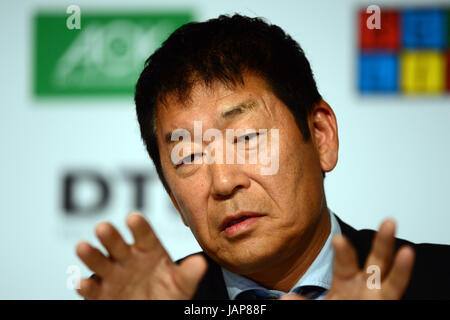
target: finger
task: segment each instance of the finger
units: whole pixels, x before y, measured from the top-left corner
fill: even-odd
[[[287,294],[282,296],[278,299],[281,300],[308,300],[307,298],[302,296],[298,294]]]
[[[413,248],[409,246],[404,246],[399,249],[395,257],[393,265],[391,270],[382,284],[383,296],[387,299],[400,299],[403,295],[406,289],[409,282],[414,262],[415,257],[415,253]]]
[[[156,245],[162,247],[159,241],[154,232],[147,221],[146,221],[144,217],[137,213],[131,213],[126,219],[127,224],[131,231],[133,235],[135,242],[136,247],[143,250],[153,249]]]
[[[119,261],[125,259],[128,255],[130,251],[128,244],[124,241],[122,237],[115,227],[108,223],[100,223],[96,228],[96,234],[98,238],[102,244],[106,249],[111,257],[115,260]]]
[[[378,232],[377,232],[373,241],[371,250],[365,265],[364,270],[368,270],[369,266],[378,266],[381,274],[381,279],[384,279],[385,275],[389,272],[391,265],[393,257],[394,247],[395,238],[394,238],[396,226],[394,221],[391,219],[386,219],[381,225]]]
[[[199,283],[203,277],[206,272],[208,265],[204,257],[198,254],[189,257],[182,261],[182,262],[177,268],[174,278],[178,286],[182,291],[187,299],[191,299],[194,295]]]
[[[332,242],[335,252],[334,262],[333,266],[334,270],[334,277],[342,279],[346,279],[355,276],[359,271],[356,253],[353,247],[350,243],[344,236],[340,235],[341,236],[335,236],[332,240]]]
[[[106,257],[103,254],[99,249],[92,247],[88,242],[82,242],[77,245],[76,250],[78,256],[86,265],[86,266],[100,277],[103,278],[107,276],[113,266],[111,261]]]
[[[89,279],[82,279],[79,284],[80,286],[77,290],[78,294],[80,295],[87,300],[93,300],[98,298],[100,294],[101,286],[97,281],[91,278],[87,278]]]

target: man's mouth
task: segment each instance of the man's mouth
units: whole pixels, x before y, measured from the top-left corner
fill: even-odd
[[[226,228],[230,227],[236,224],[249,218],[251,217],[247,216],[244,216],[244,217],[234,220],[227,224]]]
[[[239,234],[249,229],[259,218],[263,216],[263,214],[252,212],[242,212],[232,216],[226,217],[223,221],[220,229],[229,237]]]

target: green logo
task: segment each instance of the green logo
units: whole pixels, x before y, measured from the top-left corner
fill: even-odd
[[[128,95],[134,94],[134,88],[145,61],[175,29],[184,24],[193,20],[193,12],[185,11],[181,12],[103,13],[85,13],[81,7],[78,24],[79,28],[69,28],[72,22],[67,19],[74,19],[62,9],[59,13],[52,12],[40,12],[35,16],[34,25],[34,94],[38,97]]]

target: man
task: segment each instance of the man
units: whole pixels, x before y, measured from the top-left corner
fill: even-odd
[[[394,238],[395,222],[386,219],[376,234],[370,230],[357,231],[340,220],[327,206],[323,183],[326,172],[332,171],[338,161],[338,138],[336,118],[332,109],[319,94],[308,62],[300,46],[277,26],[267,24],[263,20],[236,15],[182,26],[149,58],[136,86],[135,102],[142,137],[162,182],[185,225],[189,227],[203,250],[202,254],[192,255],[174,264],[144,218],[137,214],[129,215],[126,220],[136,243],[128,245],[113,226],[104,222],[96,228],[97,236],[108,252],[109,258],[84,241],[77,246],[77,255],[96,275],[81,281],[79,293],[87,299],[243,299],[273,298],[354,299],[449,298],[450,277],[445,273],[449,266],[449,246],[417,244]],[[255,150],[262,150],[266,144],[267,159],[255,158]],[[238,161],[240,154],[245,161]]]

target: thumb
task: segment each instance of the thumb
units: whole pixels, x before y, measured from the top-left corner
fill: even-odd
[[[310,300],[305,297],[301,295],[297,294],[286,294],[279,298],[279,300]]]
[[[197,254],[188,257],[182,261],[178,267],[178,271],[175,276],[177,282],[180,288],[186,296],[187,299],[191,299],[194,295],[200,281],[205,274],[208,267],[207,261],[204,257],[199,254]]]

